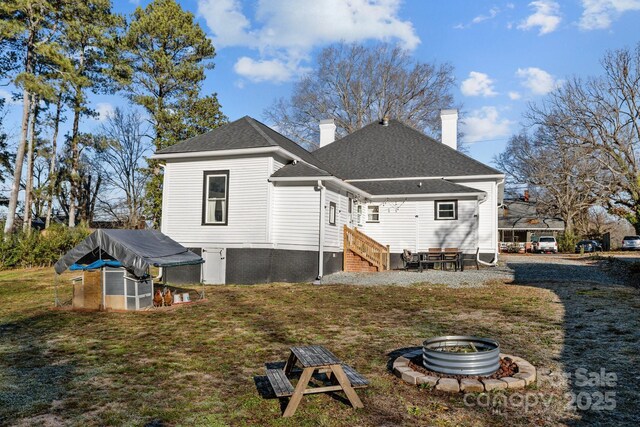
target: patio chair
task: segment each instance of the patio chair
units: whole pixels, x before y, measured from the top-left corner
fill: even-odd
[[[429,248],[427,253],[426,256],[426,260],[425,260],[427,264],[433,264],[435,270],[435,264],[437,263],[441,264],[441,269],[442,267],[442,248]]]
[[[465,258],[464,254],[462,254],[462,258],[461,262],[464,263],[468,261],[472,261],[474,262],[477,269],[478,271],[479,269],[479,252],[480,248],[478,247],[477,249],[474,257],[473,260],[470,258]]]
[[[459,249],[457,248],[445,248],[442,254],[443,266],[443,267],[450,264],[453,264],[455,271],[457,271],[458,265],[458,255]]]
[[[414,254],[408,249],[404,249],[401,258],[403,262],[403,267],[406,271],[410,268],[414,268],[418,269],[420,266],[419,254]]]

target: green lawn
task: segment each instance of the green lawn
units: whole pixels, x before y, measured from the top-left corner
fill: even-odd
[[[576,416],[564,411],[566,387],[547,384],[544,378],[525,393],[542,393],[552,398],[550,409],[535,407],[526,412],[506,406],[494,411],[487,408],[466,406],[461,395],[447,395],[406,385],[388,371],[389,354],[399,349],[418,345],[427,337],[450,334],[478,335],[498,338],[504,352],[518,355],[549,372],[561,372],[565,309],[558,296],[550,289],[494,283],[478,289],[453,289],[427,284],[405,287],[315,286],[307,284],[283,284],[207,287],[208,301],[175,310],[138,313],[94,313],[53,310],[53,269],[0,271],[0,424],[143,425],[257,425],[309,426],[402,425],[525,425],[533,422],[558,423]],[[282,419],[280,401],[261,397],[255,384],[263,379],[265,362],[285,360],[289,346],[301,344],[323,344],[371,380],[369,389],[358,391],[366,408],[355,410],[327,394],[305,397],[293,418]],[[70,285],[63,285],[65,299],[70,299]],[[639,303],[634,293],[632,303]]]

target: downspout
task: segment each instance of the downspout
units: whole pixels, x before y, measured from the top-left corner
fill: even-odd
[[[489,266],[493,266],[491,267],[497,266],[499,252],[498,251],[498,246],[497,242],[495,242],[494,251],[494,255],[493,260],[489,263],[481,260],[479,251],[477,252],[476,259],[478,263],[484,265]],[[498,187],[505,182],[505,181],[504,177],[500,182],[497,183],[497,187]],[[480,200],[478,204],[485,203],[488,198],[489,197],[485,197],[481,202]],[[497,230],[497,223],[496,225],[496,232]]]
[[[323,276],[324,250],[324,242],[325,226],[324,215],[325,195],[325,191],[326,187],[324,186],[321,180],[318,180],[316,188],[320,193],[319,202],[319,230],[318,253],[318,272],[317,281],[321,280]]]

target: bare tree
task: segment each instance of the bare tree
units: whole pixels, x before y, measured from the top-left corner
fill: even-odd
[[[610,212],[627,219],[640,234],[640,171],[639,167],[640,141],[640,42],[634,50],[624,49],[608,52],[601,61],[604,75],[586,79],[572,78],[563,87],[551,93],[541,106],[532,106],[530,116],[536,123],[544,123],[553,128],[555,133],[571,141],[575,147],[584,147],[592,152],[594,165],[607,172],[608,197],[607,204]]]
[[[71,137],[67,136],[64,152],[56,162],[59,166],[58,171],[55,176],[56,182],[55,188],[58,204],[65,214],[69,215],[72,208],[79,213],[75,217],[74,227],[79,221],[88,224],[94,219],[99,193],[103,191],[104,171],[100,163],[99,152],[94,136],[90,134],[80,134],[78,138],[79,158],[77,170],[74,164],[73,153],[71,149]],[[75,196],[71,196],[72,186],[77,184],[77,192]],[[72,179],[77,181],[72,184]]]
[[[455,107],[452,92],[454,85],[453,67],[449,64],[421,63],[412,59],[406,50],[386,44],[378,44],[372,47],[356,44],[341,43],[323,49],[317,59],[317,68],[296,83],[290,100],[280,99],[264,112],[265,119],[275,124],[280,132],[308,147],[317,146],[319,120],[330,118],[335,120],[338,136],[344,136],[357,130],[370,123],[386,117],[398,119],[436,137],[440,132],[439,109]]]
[[[144,191],[148,176],[143,170],[145,156],[151,151],[152,143],[147,136],[148,126],[144,126],[145,121],[139,112],[133,111],[126,112],[117,107],[113,114],[109,116],[100,129],[100,134],[103,139],[103,145],[100,154],[101,163],[105,171],[103,175],[108,186],[115,191],[114,197],[100,198],[101,207],[122,223],[129,227],[136,227],[142,217],[144,202]]]
[[[566,232],[572,234],[576,231],[575,226],[588,212],[593,205],[601,201],[602,185],[604,178],[591,157],[591,151],[584,147],[578,147],[555,133],[553,127],[539,126],[533,136],[523,132],[510,138],[505,151],[494,160],[499,168],[506,172],[509,186],[524,185],[529,189],[531,195],[536,201],[539,210],[545,214],[561,218],[565,223]]]

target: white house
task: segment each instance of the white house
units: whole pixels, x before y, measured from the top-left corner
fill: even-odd
[[[497,260],[497,212],[503,196],[504,174],[456,151],[456,110],[443,110],[443,144],[396,120],[373,123],[335,142],[333,121],[320,122],[320,149],[310,152],[256,120],[246,117],[157,152],[153,158],[165,161],[164,178],[162,232],[183,245],[201,254],[205,260],[202,270],[184,270],[169,280],[203,281],[207,283],[253,283],[275,281],[304,281],[344,269],[378,270],[401,265],[400,255],[405,248],[416,251],[434,247],[456,247],[475,257],[477,247],[485,260]],[[351,247],[354,237],[368,245],[367,254]],[[383,254],[388,246],[390,255]]]

